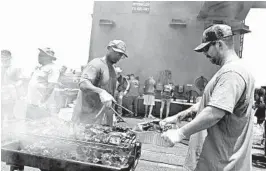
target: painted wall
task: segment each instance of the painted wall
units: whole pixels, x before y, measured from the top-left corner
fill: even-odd
[[[197,20],[197,16],[199,12],[203,2],[160,2],[150,1],[150,13],[146,14],[132,13],[132,2],[95,2],[92,27],[91,38],[90,53],[89,60],[98,57],[104,56],[106,52],[106,47],[109,41],[113,39],[120,39],[126,41],[129,58],[121,61],[118,64],[123,70],[125,74],[131,73],[140,76],[141,82],[149,76],[156,76],[159,71],[167,69],[172,71],[173,80],[175,84],[193,84],[195,79],[202,75],[208,79],[217,71],[218,67],[210,63],[203,54],[198,54],[192,50],[201,42],[201,38],[204,27],[204,21]],[[186,21],[186,27],[180,27],[172,28],[169,24],[172,19],[180,19]],[[107,19],[116,22],[114,27],[103,26],[99,25],[99,19]]]

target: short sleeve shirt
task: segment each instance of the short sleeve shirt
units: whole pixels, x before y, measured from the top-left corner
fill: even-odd
[[[139,96],[139,84],[138,80],[132,80],[134,81],[130,81],[130,86],[129,91],[127,95],[128,96]]]
[[[154,79],[150,78],[145,81],[144,94],[147,95],[154,95],[155,91],[155,85],[156,83]]]
[[[235,170],[251,170],[252,165],[251,162],[251,152],[252,138],[253,116],[251,113],[254,94],[254,77],[245,69],[241,63],[241,59],[237,61],[225,64],[213,77],[206,86],[204,92],[198,112],[201,112],[205,107],[210,106],[224,110],[226,113],[224,117],[215,125],[205,130],[195,134],[190,137],[190,141],[188,155],[185,163],[185,167],[191,170],[207,171],[218,170],[228,171]],[[212,115],[216,115],[214,112]]]
[[[164,88],[162,94],[162,98],[165,99],[171,99],[173,91],[173,87],[169,84],[165,84],[167,85],[164,85]]]
[[[81,76],[80,83],[87,80],[91,81],[92,84],[97,87],[101,88],[105,90],[113,96],[115,92],[117,79],[115,70],[113,66],[106,63],[106,57],[102,57],[104,58],[96,58],[89,62],[83,71]],[[103,106],[101,102],[98,94],[94,92],[84,92],[80,90],[78,94],[76,106],[75,105],[72,121],[85,123],[87,124],[96,122],[96,116]]]
[[[46,96],[45,92],[47,91],[48,85],[50,83],[58,83],[59,75],[60,75],[60,71],[59,67],[55,64],[53,63],[52,63],[39,67],[37,67],[33,73],[28,86],[28,93],[27,97],[28,101],[29,104],[38,105],[42,104],[41,103],[41,100]]]

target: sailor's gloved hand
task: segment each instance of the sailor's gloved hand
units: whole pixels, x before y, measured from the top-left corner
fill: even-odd
[[[162,134],[161,137],[166,141],[174,146],[175,143],[179,143],[180,142],[184,139],[186,138],[184,134],[182,133],[181,129],[171,129],[167,131]]]
[[[102,90],[99,94],[100,99],[103,104],[107,107],[112,107],[112,102],[114,101],[115,103],[115,100],[113,96],[106,91],[104,90]]]

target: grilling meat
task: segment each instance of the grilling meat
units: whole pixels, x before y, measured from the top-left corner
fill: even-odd
[[[118,145],[123,145],[129,143],[133,141],[135,137],[135,133],[131,132],[129,128],[115,127],[111,127],[99,125],[88,124],[84,126],[80,125],[79,128],[76,129],[76,139],[79,140],[91,142],[103,143],[106,144]]]

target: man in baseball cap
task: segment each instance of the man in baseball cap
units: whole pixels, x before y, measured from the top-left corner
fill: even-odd
[[[121,40],[112,40],[114,41],[110,41],[107,47],[108,48],[112,48],[113,50],[113,51],[121,53],[126,57],[128,57],[128,55],[126,53],[126,44]]]
[[[213,25],[205,30],[203,34],[203,42],[194,50],[197,52],[202,52],[210,59],[212,63],[221,66],[220,70],[214,75],[205,88],[201,101],[193,107],[174,116],[167,118],[160,122],[161,127],[168,123],[174,123],[196,113],[196,117],[189,123],[177,130],[169,130],[162,135],[163,138],[173,144],[180,142],[186,137],[190,137],[188,154],[184,166],[187,170],[206,171],[221,170],[225,171],[236,170],[252,170],[251,152],[253,120],[252,109],[254,94],[254,78],[250,72],[246,69],[241,60],[237,55],[234,49],[233,34],[230,26],[226,25]]]
[[[48,63],[52,63],[53,60],[54,62],[57,58],[53,55],[55,54],[53,50],[50,48],[38,48],[39,52],[40,51],[39,53],[38,60],[41,65]]]
[[[13,111],[18,99],[20,99],[24,94],[25,90],[23,89],[23,85],[25,78],[22,73],[22,69],[17,67],[13,65],[12,60],[12,55],[10,51],[8,50],[1,50],[1,108],[2,106],[1,115],[1,123],[3,123],[3,120],[8,119],[14,119],[15,115]]]
[[[90,61],[87,65],[83,71],[79,84],[80,90],[78,94],[77,102],[73,112],[72,122],[89,124],[91,123],[104,124],[111,126],[113,125],[113,115],[112,104],[114,100],[114,96],[116,88],[117,79],[116,72],[114,66],[117,62],[123,58],[128,56],[126,52],[126,44],[121,40],[111,40],[107,46],[107,52],[105,56],[101,58],[96,58]]]
[[[194,49],[197,52],[203,52],[204,50],[204,48],[208,47],[211,43],[217,41],[217,40],[221,40],[228,37],[233,36],[233,34],[230,26],[226,25],[215,25],[208,28],[204,31],[203,36],[202,43]]]
[[[223,52],[226,52],[224,48],[225,48],[229,50],[230,48],[231,52],[235,53],[234,49],[233,34],[231,27],[227,25],[223,25],[222,24],[218,25],[214,25],[206,29],[203,34],[202,43],[194,49],[197,52],[202,52],[207,56],[205,57],[209,58],[212,63],[218,65],[222,65],[221,63],[221,59],[223,58],[219,57],[225,53]],[[217,51],[212,51],[212,50],[215,46],[218,48]],[[220,48],[224,47],[223,48],[223,49]],[[226,46],[221,46],[224,45]],[[209,50],[210,48],[210,52]]]

